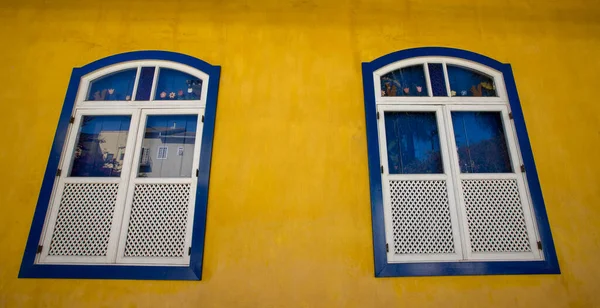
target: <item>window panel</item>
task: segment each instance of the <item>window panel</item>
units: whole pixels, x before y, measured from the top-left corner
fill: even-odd
[[[141,70],[136,93],[135,101],[146,101],[150,99],[153,82],[155,70],[155,67],[142,67]]]
[[[385,112],[385,126],[389,174],[412,174],[443,173],[439,136],[435,112]]]
[[[429,63],[428,65],[429,73],[431,84],[433,96],[448,96],[447,92],[445,79],[443,67],[443,64],[439,63]]]
[[[459,160],[460,169],[462,173],[508,173],[512,172],[509,150],[506,141],[506,137],[500,112],[472,112],[454,111],[451,114],[454,133]]]
[[[79,129],[74,152],[70,176],[75,177],[120,177],[123,165],[123,161],[131,117],[129,116],[112,115],[108,116],[82,116],[81,125]]]
[[[103,76],[91,82],[87,100],[90,101],[105,101],[126,100],[130,100],[133,92],[133,89],[137,72],[137,68],[133,68],[124,70]]]
[[[381,96],[428,96],[427,85],[423,65],[416,65],[395,70],[386,74],[381,77]]]
[[[189,74],[172,69],[160,68],[159,73],[156,92],[155,96],[155,100],[198,100],[201,98],[202,80]]]
[[[140,161],[138,169],[138,177],[191,177],[192,171],[193,156],[196,139],[196,132],[198,117],[197,115],[150,115],[147,119],[142,146]],[[168,153],[181,153],[181,155],[172,155]]]
[[[477,71],[458,66],[451,65],[447,65],[448,78],[451,90],[451,96],[463,96],[486,97],[493,97],[497,96],[496,90],[493,78]]]

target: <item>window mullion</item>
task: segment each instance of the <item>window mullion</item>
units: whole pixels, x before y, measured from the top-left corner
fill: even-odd
[[[459,168],[457,151],[451,116],[451,112],[449,106],[443,106],[444,127],[446,132],[446,138],[447,142],[446,144],[449,155],[448,156],[450,168],[449,173],[449,181],[452,181],[458,221],[457,220],[459,230],[463,260],[466,260],[470,258],[470,244],[468,236],[468,223],[462,195],[461,182],[459,177],[460,173],[460,168]]]

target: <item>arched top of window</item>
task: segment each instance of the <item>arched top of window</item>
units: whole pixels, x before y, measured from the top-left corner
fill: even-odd
[[[134,60],[117,63],[99,68],[86,74],[82,75],[77,98],[77,106],[102,106],[153,104],[171,105],[175,104],[194,105],[204,105],[206,100],[206,94],[208,90],[209,74],[189,65],[172,61],[158,60]]]
[[[374,82],[377,101],[385,103],[395,101],[415,100],[420,101],[441,100],[495,102],[500,101],[507,102],[502,73],[494,68],[475,62],[459,58],[443,56],[420,56],[401,60],[390,63],[374,70]]]

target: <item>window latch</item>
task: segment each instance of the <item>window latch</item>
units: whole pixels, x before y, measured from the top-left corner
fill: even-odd
[[[523,165],[520,166],[521,172],[525,172],[525,166]]]
[[[512,112],[510,112],[508,113],[509,119],[513,120],[511,119],[514,119]]]
[[[200,176],[199,175],[199,169],[197,169],[196,172],[196,177]]]
[[[386,252],[389,252],[389,246],[387,242],[386,245]]]
[[[71,124],[73,124],[75,119],[74,117],[70,117],[69,122]]]
[[[37,247],[36,254],[38,254],[42,252],[43,248],[43,247],[42,245],[38,245]]]
[[[57,177],[60,177],[62,172],[62,170],[61,169],[57,169],[56,174]]]
[[[380,120],[380,115],[378,111],[376,115],[378,120],[379,118]]]
[[[537,246],[539,250],[542,250],[542,245],[541,241],[537,241]]]
[[[188,255],[191,255],[191,247],[189,247],[188,251]]]

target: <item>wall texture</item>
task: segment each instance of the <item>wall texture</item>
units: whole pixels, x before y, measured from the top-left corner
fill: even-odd
[[[0,0],[0,77],[1,131],[0,170],[4,171],[0,188],[0,307],[42,306],[124,306],[281,307],[433,307],[448,306],[573,307],[600,306],[600,230],[600,162],[600,104],[597,97],[600,66],[600,2],[593,0],[492,0],[488,1],[442,0],[316,1],[312,0],[262,1],[133,1]],[[364,113],[360,64],[393,51],[421,46],[445,46],[471,50],[513,65],[562,271],[562,275],[402,278],[374,279]],[[71,69],[112,54],[142,49],[161,49],[188,54],[222,67],[210,191],[203,282],[16,279],[43,174]]]

